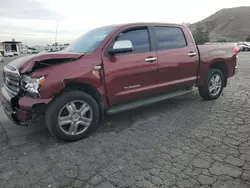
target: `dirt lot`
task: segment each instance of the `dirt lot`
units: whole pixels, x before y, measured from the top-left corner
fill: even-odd
[[[29,128],[15,126],[7,118],[0,109],[0,187],[19,187],[30,188],[46,187],[53,188],[59,187],[110,188],[118,187],[125,188],[134,188],[141,187],[150,188],[161,187],[182,188],[187,187],[194,188],[199,187],[206,188],[210,187],[217,188],[250,188],[250,182],[250,53],[242,53],[239,58],[239,70],[236,76],[230,79],[228,87],[224,90],[223,94],[217,101],[203,101],[196,92],[185,96],[141,109],[107,118],[100,126],[99,130],[86,139],[73,143],[63,143],[55,139],[45,130],[42,122]],[[0,65],[1,70],[4,65]]]

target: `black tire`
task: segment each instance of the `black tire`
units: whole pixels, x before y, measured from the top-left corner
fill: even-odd
[[[218,98],[219,96],[220,98],[221,93],[222,93],[225,82],[225,78],[223,74],[220,70],[216,69],[212,69],[214,68],[210,69],[209,70],[206,76],[203,86],[201,86],[197,89],[199,89],[199,93],[202,98],[206,100],[214,100]],[[212,95],[210,91],[209,92],[209,88],[210,80],[211,80],[213,76],[216,76],[214,75],[219,75],[221,79],[221,86],[220,90],[217,95]]]
[[[99,119],[99,110],[98,105],[94,98],[91,97],[91,96],[84,92],[76,90],[72,90],[74,91],[66,91],[62,93],[56,98],[51,102],[46,111],[45,118],[45,122],[48,129],[51,134],[61,140],[66,141],[76,141],[84,138],[88,136],[91,132],[95,131],[98,125]],[[58,117],[61,110],[66,104],[70,102],[76,100],[80,100],[85,102],[91,107],[92,111],[92,121],[87,129],[82,133],[78,135],[69,135],[62,131],[59,125],[58,121]]]

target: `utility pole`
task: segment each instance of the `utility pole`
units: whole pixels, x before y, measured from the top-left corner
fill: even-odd
[[[58,30],[58,23],[57,21],[56,27],[56,31],[55,40],[55,44],[57,44],[57,40]]]

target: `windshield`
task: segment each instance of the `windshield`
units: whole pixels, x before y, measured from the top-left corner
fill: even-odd
[[[104,27],[95,29],[88,32],[79,38],[66,48],[65,49],[64,51],[70,52],[81,53],[90,53],[94,51],[101,43],[116,27],[117,26],[113,26],[111,27]]]

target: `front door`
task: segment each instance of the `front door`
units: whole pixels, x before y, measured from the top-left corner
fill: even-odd
[[[143,28],[135,28],[123,31],[118,35],[117,41],[121,41],[128,40],[132,42],[133,48],[133,52],[122,53],[114,55],[104,55],[103,58],[105,77],[106,87],[110,105],[114,106],[136,100],[140,98],[147,97],[154,94],[154,90],[157,86],[157,61],[156,52],[151,50],[149,39],[149,31],[147,27]]]

